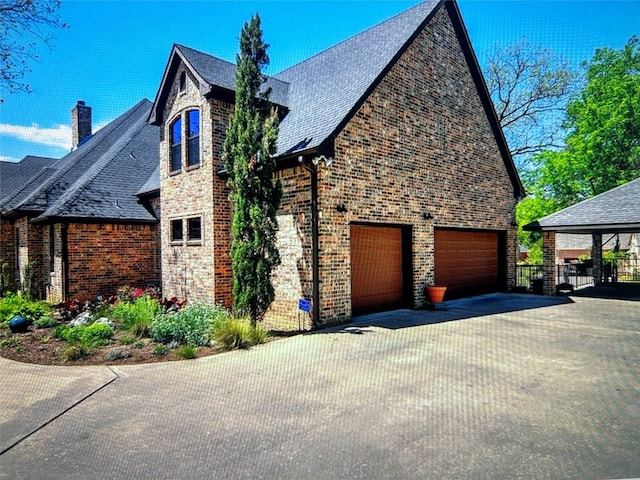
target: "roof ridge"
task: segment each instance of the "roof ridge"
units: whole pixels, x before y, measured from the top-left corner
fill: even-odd
[[[70,187],[54,204],[45,210],[44,215],[51,210],[53,208],[54,212],[59,211],[77,199],[88,187],[91,182],[102,172],[107,168],[110,163],[125,147],[146,125],[146,115],[141,115],[114,144],[110,149],[106,152],[82,175],[74,182],[74,186],[77,185],[77,188]]]
[[[356,39],[367,34],[372,30],[380,27],[395,20],[399,17],[406,15],[427,3],[430,3],[430,0],[422,0],[412,7],[398,13],[355,34],[303,60],[282,70],[273,76],[278,79],[279,75],[283,75],[291,70],[300,66],[339,47],[348,42],[354,41]],[[438,1],[434,3],[440,3]]]

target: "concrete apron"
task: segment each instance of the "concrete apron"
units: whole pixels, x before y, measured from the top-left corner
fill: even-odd
[[[115,380],[118,376],[107,366],[67,367],[26,364],[5,359],[0,357],[0,454],[4,453],[24,439],[53,421],[90,396]]]

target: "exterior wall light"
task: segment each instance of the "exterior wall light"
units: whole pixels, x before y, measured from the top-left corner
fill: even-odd
[[[434,218],[432,214],[429,212],[424,212],[423,215],[423,219],[426,220],[432,220]]]
[[[336,210],[341,213],[346,213],[348,210],[345,204],[344,203],[340,203],[336,206]]]

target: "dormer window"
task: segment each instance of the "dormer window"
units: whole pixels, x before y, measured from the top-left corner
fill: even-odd
[[[186,90],[186,72],[183,71],[180,75],[179,80],[179,91],[181,92],[185,92]]]
[[[171,146],[170,155],[170,171],[175,172],[181,170],[182,166],[182,119],[178,117],[171,125],[171,135],[170,142]]]
[[[187,112],[188,131],[187,166],[189,167],[201,164],[200,163],[200,147],[199,143],[200,127],[200,118],[198,110],[192,110]]]

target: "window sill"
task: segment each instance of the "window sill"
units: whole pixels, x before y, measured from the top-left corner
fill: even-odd
[[[189,240],[186,242],[187,246],[201,246],[202,244],[202,240]]]
[[[188,172],[191,171],[196,170],[200,168],[201,164],[197,164],[195,165],[187,166],[185,170]]]
[[[169,177],[178,175],[182,173],[182,169],[180,169],[178,170],[170,171],[169,173]]]
[[[182,241],[184,240],[172,240],[171,242],[170,240],[170,245],[173,246],[182,246],[184,242]]]

